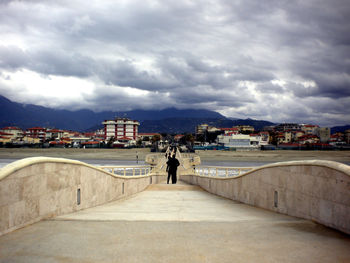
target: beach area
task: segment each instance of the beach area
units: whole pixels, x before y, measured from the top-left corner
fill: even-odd
[[[285,150],[263,151],[231,151],[209,150],[200,150],[195,152],[200,156],[202,163],[211,162],[254,162],[265,163],[289,161],[304,160],[324,160],[335,161],[343,163],[350,164],[350,151],[292,151]],[[41,148],[0,148],[0,159],[14,159],[14,160],[31,157],[36,157],[40,156],[49,157],[64,158],[78,160],[109,160],[132,161],[138,160],[141,162],[145,160],[146,155],[152,153],[149,148],[117,149],[93,149],[71,148],[49,148],[45,149]]]

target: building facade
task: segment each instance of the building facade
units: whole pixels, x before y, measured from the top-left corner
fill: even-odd
[[[260,146],[259,141],[260,143],[260,135],[256,134],[251,135],[239,134],[234,134],[226,135],[222,134],[224,135],[218,135],[217,138],[218,143],[230,148],[243,149],[249,150],[254,149],[258,149]]]
[[[117,140],[136,140],[138,136],[138,126],[141,124],[137,121],[126,118],[117,118],[114,120],[106,120],[102,123],[104,126],[105,136],[105,140],[108,140],[113,137]]]
[[[317,131],[319,127],[318,125],[306,124],[305,124],[301,126],[301,130],[305,132],[305,134],[310,135],[316,135],[317,133]]]
[[[45,141],[46,137],[46,130],[48,129],[41,127],[31,127],[33,128],[28,128],[26,131],[26,136],[32,138],[37,138],[41,140],[39,141]]]
[[[283,124],[278,124],[280,125],[275,126],[275,131],[279,132],[290,131],[294,131],[299,130],[301,129],[301,125],[296,123],[281,123]]]
[[[24,135],[23,130],[17,127],[3,127],[5,128],[1,128],[0,131],[1,132],[5,133],[9,135],[11,140],[18,140],[22,138],[23,138]]]
[[[321,127],[316,130],[316,134],[319,138],[321,143],[325,143],[329,142],[330,138],[331,132],[329,127]]]

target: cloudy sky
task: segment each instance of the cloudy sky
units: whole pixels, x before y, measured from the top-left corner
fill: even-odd
[[[95,0],[32,0],[14,1],[0,0],[0,94],[14,101],[72,110],[87,108],[97,111],[107,110],[160,109],[168,107],[206,109],[215,110],[229,117],[262,119],[277,122],[289,122],[312,123],[328,126],[350,124],[350,0],[297,0],[293,1],[277,0],[203,0],[199,1],[181,0],[172,1],[162,0]]]

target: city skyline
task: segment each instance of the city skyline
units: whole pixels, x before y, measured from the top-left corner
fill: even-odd
[[[32,104],[53,108],[73,110],[88,109],[95,111],[124,111],[138,109],[161,109],[173,107],[180,109],[209,109],[230,117],[244,119],[249,118],[274,122],[316,123],[328,127],[350,124],[350,22],[350,4],[345,0],[327,2],[314,0],[290,2],[286,1],[207,1],[196,2],[186,1],[92,1],[87,4],[83,1],[6,1],[0,1],[0,94],[16,102]]]

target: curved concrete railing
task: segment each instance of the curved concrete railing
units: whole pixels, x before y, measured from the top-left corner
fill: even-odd
[[[152,171],[152,167],[148,165],[144,165],[140,166],[99,166],[97,167],[115,175],[124,176],[122,177],[129,176],[145,176],[150,175],[151,171]]]
[[[214,177],[220,177],[220,178],[224,177],[228,177],[239,176],[245,173],[254,169],[253,167],[231,167],[211,166],[198,166],[200,167],[195,167],[194,172],[195,174],[199,176]]]
[[[201,176],[193,174],[185,174],[181,175],[181,179],[189,183],[200,186],[209,192],[234,200],[273,211],[289,215],[312,220],[344,232],[350,234],[350,166],[335,162],[329,161],[312,160],[308,161],[299,161],[275,163],[259,167],[239,176],[226,178],[222,177]]]
[[[165,178],[156,174],[147,173],[124,176],[109,172],[97,167],[78,161],[60,158],[35,157],[24,159],[11,163],[0,170],[0,235],[24,226],[41,220],[42,219],[76,211],[102,204],[137,193],[143,190],[150,184],[165,180]]]

